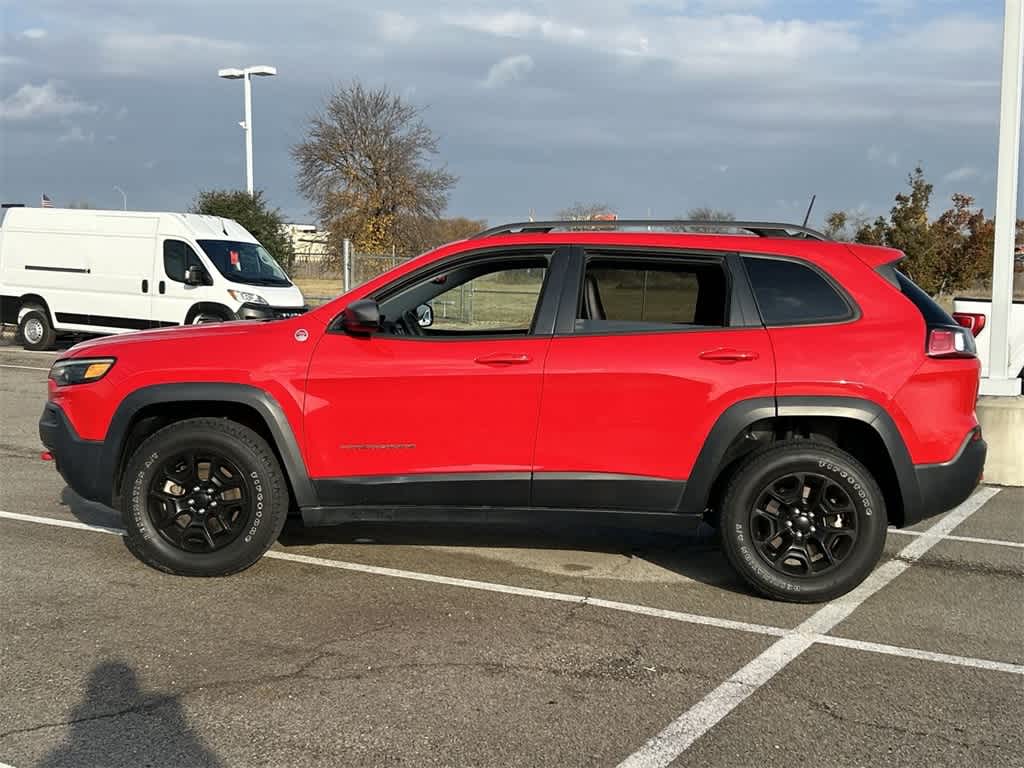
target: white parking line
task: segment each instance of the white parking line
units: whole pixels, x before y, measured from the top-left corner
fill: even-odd
[[[1004,540],[954,535],[947,535],[938,538],[950,541],[1016,548],[1024,548],[1024,543]],[[889,533],[909,536],[931,538],[936,536],[934,534],[927,532],[898,529],[889,529]]]
[[[819,635],[814,639],[817,643],[850,649],[900,657],[948,664],[956,666],[968,667],[991,671],[1002,672],[1024,676],[1024,665],[1015,664],[934,652],[828,635]]]
[[[897,559],[887,561],[851,592],[823,606],[790,633],[780,639],[724,682],[619,764],[619,768],[663,768],[675,760],[697,740],[814,643],[817,635],[824,635],[845,619],[866,600],[891,582],[954,528],[999,492],[998,488],[983,488],[928,529],[932,536],[916,538],[900,551]]]
[[[39,367],[18,365],[8,364],[0,364],[0,368],[20,369],[25,370],[29,370],[49,372],[50,368],[45,368]]]
[[[271,550],[265,556],[269,558],[343,570],[460,587],[563,602],[569,602],[677,621],[770,636],[783,637],[796,634],[797,630],[725,619],[603,599],[438,575],[309,556]],[[964,657],[890,645],[844,638],[818,633],[808,633],[803,636],[813,642],[889,655],[899,656],[1024,675],[1024,666],[969,657]],[[0,511],[0,518],[59,527],[118,535],[124,535],[123,529],[60,519]]]

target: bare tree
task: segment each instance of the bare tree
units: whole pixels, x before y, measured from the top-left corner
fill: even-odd
[[[569,221],[583,221],[597,219],[616,215],[613,208],[603,203],[582,203],[577,201],[573,205],[556,212],[556,218],[560,220]]]
[[[690,220],[709,221],[735,221],[736,217],[732,212],[704,206],[690,209],[686,214],[686,218]]]
[[[406,251],[405,237],[412,222],[439,218],[447,206],[448,195],[458,178],[430,162],[438,151],[438,138],[422,121],[420,108],[405,102],[387,88],[372,90],[355,81],[330,93],[321,112],[311,118],[305,139],[292,148],[292,155],[298,164],[298,189],[312,203],[322,225],[338,238],[349,236],[361,250],[380,252],[396,247]]]

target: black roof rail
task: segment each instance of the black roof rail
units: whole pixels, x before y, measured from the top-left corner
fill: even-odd
[[[825,234],[801,225],[785,223],[752,221],[696,220],[668,219],[619,219],[615,220],[558,220],[515,222],[492,227],[474,235],[473,239],[505,234],[548,233],[557,230],[580,231],[606,231],[641,228],[686,232],[694,230],[742,230],[759,237],[771,237],[828,240]]]

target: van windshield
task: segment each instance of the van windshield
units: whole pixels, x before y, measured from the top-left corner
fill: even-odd
[[[197,240],[198,243],[220,273],[230,281],[242,283],[272,286],[287,286],[291,284],[286,274],[267,250],[259,244],[239,241],[215,240]]]

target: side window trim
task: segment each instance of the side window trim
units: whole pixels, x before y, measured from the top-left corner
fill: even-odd
[[[199,266],[208,271],[193,247],[187,241],[174,237],[164,237],[163,241],[161,259],[164,274],[169,281],[180,283],[184,283],[184,273],[191,266]],[[171,275],[167,267],[167,248],[169,244],[175,244],[184,247],[183,262],[183,272],[181,278]]]
[[[720,331],[733,326],[734,303],[731,297],[737,281],[728,264],[729,251],[684,250],[669,248],[637,246],[593,246],[577,245],[572,248],[571,265],[566,279],[555,330],[555,336],[611,336]],[[580,331],[576,327],[576,321],[583,295],[583,287],[588,263],[595,258],[616,258],[648,262],[660,261],[671,264],[702,262],[716,263],[721,267],[725,281],[725,289],[728,295],[725,310],[726,316],[724,325],[699,325],[681,326],[666,324],[651,328],[638,327]]]
[[[501,247],[462,252],[431,263],[423,268],[404,276],[397,282],[384,285],[364,298],[380,302],[439,273],[478,262],[483,263],[505,259],[516,260],[532,257],[545,260],[547,264],[531,325],[526,334],[514,333],[480,333],[464,336],[405,336],[374,334],[373,337],[402,341],[434,341],[453,342],[548,337],[552,335],[568,267],[568,248],[564,246],[546,246],[534,244],[527,246]],[[328,327],[328,333],[344,333],[340,325],[341,311],[331,321]]]
[[[752,292],[755,306],[762,325],[767,328],[779,328],[812,325],[838,325],[854,322],[861,318],[861,311],[859,306],[842,285],[827,272],[817,265],[805,259],[789,255],[758,253],[740,253],[739,257]],[[757,300],[752,278],[747,269],[748,260],[754,259],[785,262],[795,264],[808,269],[820,277],[836,294],[847,307],[848,313],[841,317],[779,323],[768,323]]]

